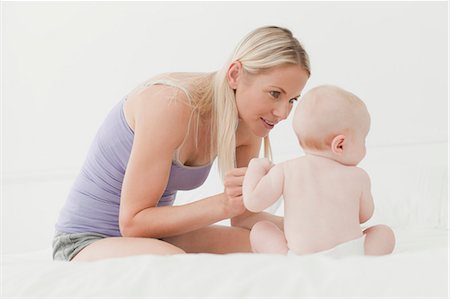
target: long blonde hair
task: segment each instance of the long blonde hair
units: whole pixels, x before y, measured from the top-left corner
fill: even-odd
[[[226,75],[230,64],[235,61],[240,61],[244,72],[254,75],[270,68],[287,64],[293,64],[300,65],[310,75],[311,74],[308,54],[289,29],[273,26],[265,26],[257,29],[251,32],[241,40],[230,59],[225,64],[221,70],[216,73],[214,83],[214,96],[212,100],[212,129],[217,135],[211,147],[217,153],[218,159],[218,166],[222,179],[226,172],[235,167],[235,151],[236,143],[235,134],[238,123],[238,113],[233,89],[229,86]],[[269,135],[264,138],[264,157],[272,158]]]
[[[254,75],[270,68],[287,64],[301,65],[304,70],[310,75],[310,67],[308,55],[300,43],[288,29],[274,26],[267,26],[256,29],[243,38],[236,48],[233,54],[219,71],[206,74],[164,74],[146,82],[144,86],[151,84],[160,83],[180,88],[187,96],[192,109],[192,113],[197,112],[197,116],[207,114],[211,120],[210,133],[211,138],[209,154],[212,161],[217,153],[219,172],[223,180],[225,173],[236,166],[236,130],[238,126],[238,113],[234,91],[229,85],[227,79],[227,72],[231,62],[240,61],[244,72]],[[267,135],[264,139],[264,156],[271,158],[271,150],[269,137]],[[199,120],[197,120],[196,138],[195,143],[197,147],[198,127]]]

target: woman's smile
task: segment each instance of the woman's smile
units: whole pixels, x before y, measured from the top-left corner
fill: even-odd
[[[276,123],[269,121],[261,117],[260,119],[261,119],[265,127],[270,130],[271,129],[275,126]]]

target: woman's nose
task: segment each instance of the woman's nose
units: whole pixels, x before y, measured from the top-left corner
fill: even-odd
[[[275,108],[273,112],[274,115],[279,119],[283,120],[287,118],[291,110],[291,106],[290,103],[279,103]]]

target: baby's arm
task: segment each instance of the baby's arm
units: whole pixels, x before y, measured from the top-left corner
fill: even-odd
[[[263,158],[264,159],[252,159],[249,164],[243,183],[243,199],[245,207],[252,212],[259,212],[265,209],[274,203],[282,194],[284,179],[283,169],[282,165],[272,166],[271,162],[267,159]]]
[[[371,187],[370,178],[369,176],[364,170],[360,169],[361,171],[362,185],[363,185],[362,192],[360,200],[360,214],[359,212],[360,223],[363,223],[367,221],[372,217],[374,210],[374,204],[371,192]]]
[[[364,248],[365,255],[383,255],[392,253],[395,246],[395,236],[391,228],[386,225],[377,225],[364,229],[363,233],[365,234]],[[370,179],[367,173],[361,169],[361,176],[363,184],[363,189],[360,201],[360,223],[364,223],[372,217],[374,210],[374,204],[370,189]]]

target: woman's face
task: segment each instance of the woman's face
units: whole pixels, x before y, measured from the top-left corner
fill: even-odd
[[[256,75],[252,75],[243,72],[241,65],[238,61],[236,67],[238,72],[234,85],[230,84],[236,91],[236,101],[239,117],[256,136],[262,137],[266,136],[277,123],[287,118],[292,108],[294,103],[300,95],[308,79],[308,73],[298,65],[286,65],[275,67]],[[233,65],[230,69],[232,72]]]

